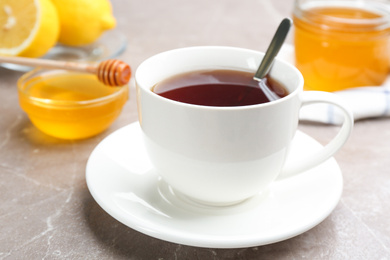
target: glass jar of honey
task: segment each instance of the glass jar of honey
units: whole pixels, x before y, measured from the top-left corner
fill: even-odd
[[[295,26],[295,33],[294,38],[296,66],[304,76],[306,90],[336,91],[349,88],[365,86],[380,86],[388,76],[390,60],[390,4],[383,1],[353,0],[328,1],[324,0],[296,0],[293,13],[293,18]]]

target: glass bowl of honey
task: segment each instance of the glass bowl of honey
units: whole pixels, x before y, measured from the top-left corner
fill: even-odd
[[[371,86],[380,86],[388,76],[390,56],[390,4],[379,0],[336,0],[296,0],[294,7],[293,18],[295,27],[294,40],[296,65],[303,75],[305,80],[305,90],[311,90],[336,91],[354,87]]]
[[[63,139],[81,139],[90,137],[98,134],[107,129],[115,120],[120,114],[124,105],[127,101],[129,96],[129,89],[128,85],[117,87],[106,86],[97,79],[96,75],[86,73],[74,72],[63,70],[57,70],[35,69],[23,75],[18,81],[18,86],[19,102],[21,107],[27,114],[34,125],[43,132],[51,136]]]

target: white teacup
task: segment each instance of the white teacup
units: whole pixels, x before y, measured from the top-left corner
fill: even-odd
[[[206,69],[235,69],[255,72],[263,56],[263,53],[245,49],[213,46],[215,47],[193,47],[173,50],[158,54],[144,61],[138,68],[135,75],[139,118],[147,151],[151,161],[165,182],[178,192],[198,202],[213,205],[227,205],[237,203],[264,191],[274,180],[300,173],[325,161],[341,148],[350,135],[353,125],[353,115],[334,94],[323,92],[303,92],[303,77],[295,67],[283,61],[276,59],[270,72],[270,76],[280,82],[289,91],[289,95],[279,100],[256,105],[233,107],[219,107],[192,105],[171,100],[158,95],[152,91],[152,87],[161,81],[175,75],[190,71]],[[321,150],[310,157],[285,165],[290,144],[297,129],[300,107],[313,103],[328,103],[340,108],[346,118],[337,136]]]

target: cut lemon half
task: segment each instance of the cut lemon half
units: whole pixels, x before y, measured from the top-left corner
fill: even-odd
[[[60,28],[58,15],[55,7],[50,0],[0,0],[0,55],[13,56],[38,57],[43,55],[56,44],[59,36],[59,32]]]

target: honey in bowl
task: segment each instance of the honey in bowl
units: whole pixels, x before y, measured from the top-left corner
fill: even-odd
[[[93,136],[107,129],[120,114],[124,105],[128,99],[128,86],[116,87],[107,86],[100,82],[95,75],[84,73],[79,73],[60,70],[36,70],[26,74],[19,79],[18,83],[19,101],[22,108],[28,115],[33,124],[44,133],[56,137],[64,139],[79,139]]]
[[[373,1],[314,1],[297,0],[295,6],[293,18],[295,26],[295,45],[296,65],[304,77],[306,90],[312,90],[335,91],[354,87],[369,86],[379,86],[385,81],[389,71],[390,49],[390,7]]]

